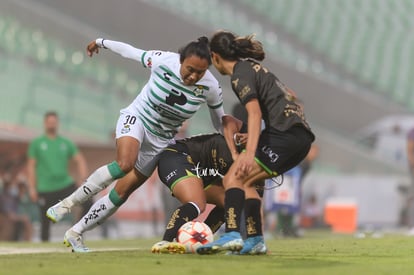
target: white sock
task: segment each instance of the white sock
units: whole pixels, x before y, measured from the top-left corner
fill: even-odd
[[[81,186],[65,199],[69,202],[69,205],[77,205],[81,204],[104,189],[111,184],[114,179],[110,173],[107,165],[106,165],[99,168],[92,173],[87,179],[82,186]]]
[[[79,234],[81,234],[92,229],[101,224],[114,213],[115,213],[118,208],[111,202],[109,198],[109,194],[108,194],[96,201],[93,205],[89,210],[88,213],[83,216],[81,220],[72,227],[72,230]]]

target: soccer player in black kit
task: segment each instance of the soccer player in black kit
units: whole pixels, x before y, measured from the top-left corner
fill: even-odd
[[[211,254],[223,251],[240,251],[240,254],[265,254],[265,249],[260,216],[261,200],[253,185],[255,181],[273,177],[282,174],[297,165],[307,154],[315,138],[306,120],[301,106],[295,102],[291,90],[280,81],[274,74],[270,72],[258,62],[263,60],[265,56],[262,44],[251,36],[241,37],[226,31],[217,31],[210,40],[210,48],[212,55],[212,63],[221,74],[230,76],[232,88],[239,100],[245,107],[248,114],[247,129],[247,143],[244,151],[239,154],[235,147],[232,134],[225,127],[224,135],[234,160],[233,164],[223,179],[223,183],[225,190],[225,217],[226,223],[225,232],[218,240],[202,246],[197,249],[198,254]],[[249,236],[244,242],[240,234],[240,215],[244,207],[246,209],[247,229]],[[260,129],[262,119],[264,123],[264,130]]]
[[[183,204],[172,213],[170,220],[167,225],[162,241],[155,243],[151,250],[154,253],[185,253],[185,246],[174,241],[176,237],[178,229],[185,223],[198,217],[205,209],[207,202],[216,206],[209,214],[204,222],[211,228],[213,232],[217,231],[224,222],[224,189],[221,183],[222,176],[226,173],[233,162],[232,156],[224,138],[221,134],[210,134],[198,135],[175,141],[175,143],[168,146],[161,154],[158,163],[158,172],[160,180],[170,189],[172,194]],[[230,116],[226,115],[223,118],[223,124],[235,134],[244,128],[242,122]],[[236,134],[242,138],[244,134]]]

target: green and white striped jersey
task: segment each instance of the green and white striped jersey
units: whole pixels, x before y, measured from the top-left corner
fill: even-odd
[[[210,111],[210,116],[214,127],[217,131],[221,131],[221,118],[224,114],[222,91],[217,80],[208,69],[204,75],[195,85],[191,86],[184,85],[180,74],[180,54],[169,52],[152,50],[148,51],[136,48],[123,42],[109,40],[98,38],[95,43],[100,47],[106,48],[125,57],[139,62],[146,68],[151,69],[151,74],[149,80],[138,95],[130,105],[121,111],[125,110],[137,115],[137,117],[142,122],[146,129],[157,136],[164,138],[173,138],[184,121],[192,117],[197,111],[203,103],[207,103]]]
[[[190,118],[195,114],[202,104],[206,103],[210,109],[211,118],[212,118],[215,129],[220,130],[220,125],[221,117],[224,113],[221,87],[216,79],[208,70],[205,74],[194,86],[187,86],[183,84],[180,74],[180,59],[179,54],[170,52],[158,51],[141,51],[141,55],[140,60],[143,66],[151,70],[151,75],[148,81],[134,101],[125,109],[136,114],[148,131],[158,136],[166,138],[172,138],[184,121]]]

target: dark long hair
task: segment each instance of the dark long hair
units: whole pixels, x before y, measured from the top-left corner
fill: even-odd
[[[209,65],[211,65],[211,54],[209,48],[209,41],[207,37],[204,36],[200,37],[195,41],[193,41],[189,43],[178,51],[180,55],[180,61],[181,63],[188,57],[193,55],[198,57],[202,59],[206,59],[207,60]]]
[[[215,53],[219,54],[220,56],[226,60],[233,61],[237,60],[241,58],[251,58],[256,60],[261,61],[265,58],[265,53],[261,42],[254,39],[254,35],[250,35],[241,37],[227,31],[217,31],[212,37],[210,41],[210,50]]]

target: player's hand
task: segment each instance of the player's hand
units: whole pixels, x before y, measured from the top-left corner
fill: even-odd
[[[235,133],[234,135],[234,139],[235,143],[237,146],[246,144],[247,143],[247,139],[248,135],[247,133]]]
[[[95,40],[91,42],[87,45],[87,55],[90,57],[94,56],[92,55],[94,54],[98,54],[99,52],[99,46],[97,45]]]
[[[243,153],[239,154],[236,164],[237,165],[236,176],[244,178],[245,177],[250,173],[253,168],[254,162],[255,162],[254,157],[254,155],[252,156],[245,152],[241,152]]]

